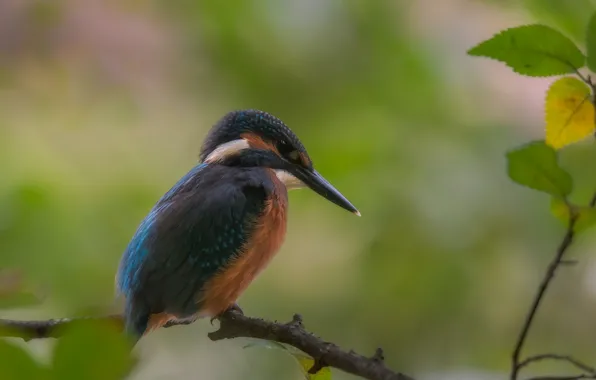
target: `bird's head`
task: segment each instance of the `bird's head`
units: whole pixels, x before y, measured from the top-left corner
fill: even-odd
[[[357,209],[336,189],[315,170],[312,162],[305,148],[296,135],[279,119],[265,112],[256,110],[243,110],[228,113],[212,128],[206,138],[200,153],[200,161],[207,163],[217,163],[222,165],[252,167],[266,167],[275,170],[276,175],[285,185],[289,189],[308,187],[335,204],[355,214],[360,215]]]

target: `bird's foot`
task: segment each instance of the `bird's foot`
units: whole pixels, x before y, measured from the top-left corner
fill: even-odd
[[[240,314],[244,315],[244,313],[242,309],[238,304],[235,303],[227,309],[224,313],[230,311],[236,312]]]
[[[223,315],[231,311],[234,312],[244,315],[244,313],[243,311],[238,304],[234,303],[227,309],[221,313],[215,316],[210,319],[210,323],[213,324],[213,321]]]

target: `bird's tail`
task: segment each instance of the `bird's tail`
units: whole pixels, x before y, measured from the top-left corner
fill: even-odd
[[[132,339],[134,344],[138,342],[144,334],[147,329],[150,314],[146,308],[131,304],[127,303],[124,313],[125,325],[125,333]]]

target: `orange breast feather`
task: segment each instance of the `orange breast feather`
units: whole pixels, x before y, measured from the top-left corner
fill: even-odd
[[[205,285],[202,297],[199,301],[202,305],[200,316],[215,316],[229,308],[246,289],[259,273],[264,269],[281,246],[285,237],[286,229],[287,191],[284,186],[277,178],[274,172],[270,170],[270,175],[275,185],[275,190],[270,198],[266,202],[265,208],[258,221],[256,228],[247,244],[241,249],[241,253],[232,262]]]

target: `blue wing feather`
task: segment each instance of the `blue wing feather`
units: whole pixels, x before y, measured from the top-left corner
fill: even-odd
[[[202,170],[206,167],[206,163],[199,163],[186,174],[167,192],[162,197],[151,210],[140,224],[127,247],[123,255],[117,277],[117,285],[118,291],[126,296],[130,291],[132,283],[134,283],[142,260],[147,256],[148,250],[144,243],[146,239],[150,234],[158,216],[170,205],[170,201],[175,194],[186,184]]]

